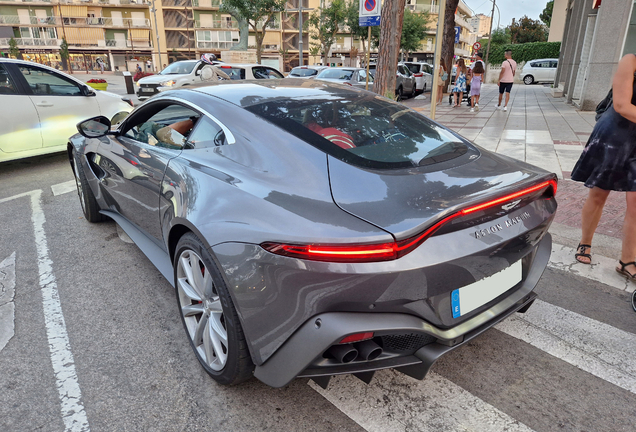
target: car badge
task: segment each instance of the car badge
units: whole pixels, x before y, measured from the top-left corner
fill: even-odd
[[[521,202],[521,200],[516,200],[504,205],[502,205],[502,209],[505,210],[509,210],[513,208]]]

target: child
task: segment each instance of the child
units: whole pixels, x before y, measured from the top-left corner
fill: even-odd
[[[482,62],[478,61],[475,65],[472,71],[471,89],[470,93],[472,100],[472,107],[470,111],[474,112],[475,108],[478,108],[478,104],[480,96],[480,90],[483,77],[485,71]]]
[[[460,107],[463,95],[466,90],[466,79],[467,69],[463,59],[460,59],[457,66],[455,85],[452,90],[454,98],[454,103],[453,107]]]

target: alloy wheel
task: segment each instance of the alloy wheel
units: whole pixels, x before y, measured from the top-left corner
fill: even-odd
[[[523,80],[526,85],[531,85],[534,81],[533,77],[531,75],[527,75]]]
[[[187,332],[198,354],[205,364],[209,366],[212,370],[219,371],[223,369],[227,362],[228,354],[228,337],[224,314],[220,298],[209,271],[200,256],[190,249],[185,249],[178,258],[177,271],[177,286],[180,309],[186,326]]]

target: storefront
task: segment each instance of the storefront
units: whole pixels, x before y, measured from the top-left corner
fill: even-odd
[[[38,63],[58,69],[62,69],[61,58],[59,52],[55,52],[48,50],[22,50],[22,59],[33,62]]]
[[[105,53],[70,53],[69,63],[74,71],[100,71],[100,61],[103,62],[105,71],[110,71],[112,70],[108,53],[104,52]]]

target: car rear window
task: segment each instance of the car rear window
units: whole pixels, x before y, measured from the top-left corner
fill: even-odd
[[[353,77],[354,70],[340,69],[329,69],[325,69],[316,77],[319,78],[336,79],[345,80],[349,80]]]
[[[315,75],[319,72],[315,69],[303,68],[299,68],[297,69],[293,69],[290,73],[291,76],[302,77],[306,77]]]
[[[408,69],[413,73],[418,73],[419,71],[420,66],[415,64],[407,64],[409,63],[405,64]]]
[[[367,167],[383,169],[393,169],[426,166],[455,159],[470,152],[476,154],[477,150],[445,129],[435,124],[418,113],[402,105],[378,96],[371,96],[367,93],[350,92],[343,96],[334,94],[333,98],[315,97],[281,100],[256,104],[245,108],[249,111],[270,121],[290,133],[319,148],[329,154],[351,164]]]

